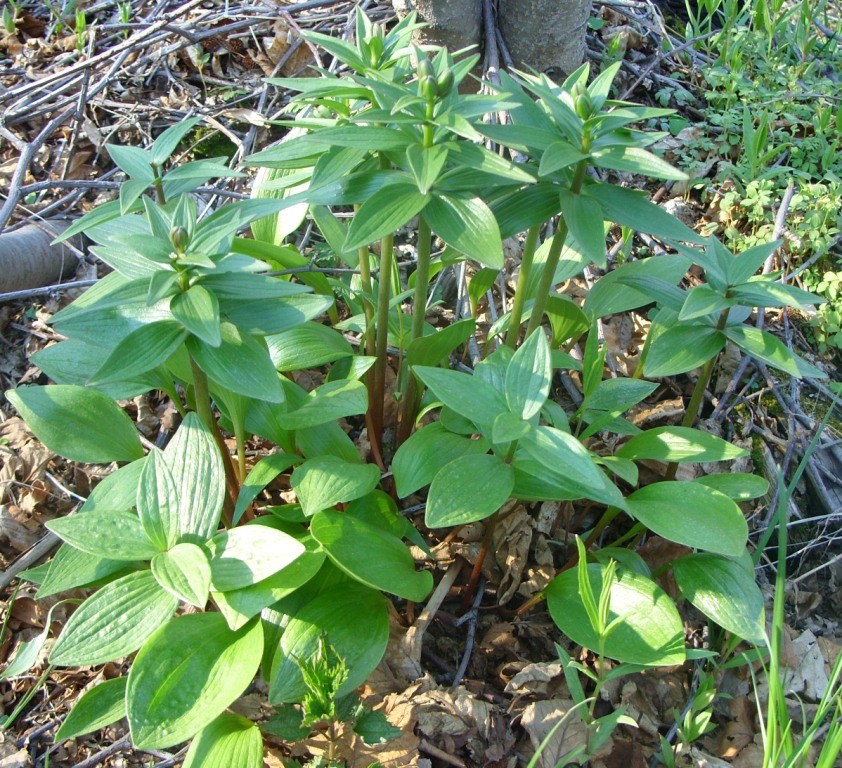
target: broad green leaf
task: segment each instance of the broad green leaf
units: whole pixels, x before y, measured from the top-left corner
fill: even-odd
[[[428,495],[425,517],[426,526],[433,528],[460,525],[485,519],[501,508],[511,494],[514,486],[514,473],[511,466],[495,455],[487,454],[472,454],[455,459],[442,468],[433,478]]]
[[[126,716],[125,694],[127,682],[127,677],[117,677],[103,682],[83,693],[76,701],[72,709],[55,735],[55,743],[87,734],[114,723]]]
[[[223,713],[198,733],[192,741],[182,768],[263,768],[263,741],[259,728],[251,721],[239,715],[231,713]]]
[[[655,483],[640,489],[629,495],[626,500],[630,514],[655,533],[669,540],[692,547],[728,556],[737,556],[745,549],[748,533],[748,527],[742,512],[735,502],[716,490],[697,483],[667,481]]]
[[[610,590],[609,622],[623,618],[605,641],[604,654],[619,661],[648,666],[682,664],[685,659],[683,624],[674,604],[667,594],[652,581],[632,571],[623,570],[618,572]],[[600,650],[600,640],[591,624],[579,593],[577,569],[570,569],[557,576],[546,589],[546,593],[550,615],[562,632],[575,642],[591,650]],[[588,564],[587,571],[595,595],[599,595],[603,587],[604,566]]]
[[[122,381],[147,374],[153,369],[162,364],[174,353],[187,337],[186,331],[177,323],[170,321],[163,321],[143,325],[129,333],[111,352],[89,381],[92,386],[98,386],[106,382]]]
[[[751,573],[736,561],[714,554],[699,553],[677,559],[673,564],[674,576],[682,593],[693,605],[723,628],[746,640],[759,645],[765,644],[764,598]]]
[[[338,503],[350,501],[362,497],[374,489],[380,481],[380,474],[376,465],[352,463],[328,454],[309,459],[294,470],[290,482],[297,495],[305,515],[309,517],[321,510],[330,508]]]
[[[770,333],[747,325],[729,326],[725,329],[725,335],[737,346],[749,355],[773,367],[784,371],[798,378],[806,376],[814,378],[827,378],[827,374],[806,362]]]
[[[568,142],[563,140],[559,140],[547,147],[541,156],[539,167],[539,175],[546,176],[554,173],[557,171],[579,162],[587,157],[577,148]]]
[[[46,621],[43,631],[28,640],[22,641],[17,646],[14,657],[0,673],[0,681],[12,679],[26,674],[36,663],[45,645],[51,630],[51,621]],[[51,610],[47,617],[51,618]]]
[[[372,194],[358,209],[350,226],[343,250],[359,249],[399,229],[422,210],[430,200],[430,195],[420,193],[414,185],[402,184],[392,184]]]
[[[580,252],[584,254],[587,259],[601,266],[605,266],[606,258],[606,250],[605,233],[602,208],[592,199],[581,195],[573,194],[566,190],[562,190],[560,197],[561,206],[564,216],[564,221],[569,231],[580,247]]]
[[[251,230],[255,240],[275,245],[281,245],[287,237],[297,230],[304,221],[309,207],[306,201],[284,209],[272,215],[251,222]],[[300,171],[294,169],[262,167],[258,170],[251,188],[251,197],[282,199],[308,188],[308,181],[301,182]],[[282,186],[276,185],[279,181],[283,182]]]
[[[266,336],[281,333],[321,315],[329,309],[333,302],[332,296],[310,295],[296,295],[269,301],[220,299],[220,311],[232,323],[240,328],[243,332],[260,336]],[[302,279],[308,278],[303,274]]]
[[[406,158],[419,190],[423,194],[427,194],[436,182],[442,170],[447,159],[448,151],[446,145],[439,144],[428,147],[415,143],[406,148]]]
[[[283,402],[283,393],[278,377],[265,346],[230,323],[224,321],[221,325],[222,340],[218,348],[209,347],[192,337],[187,340],[187,348],[202,370],[214,381],[236,393],[274,403]]]
[[[531,430],[531,424],[512,412],[505,412],[500,414],[496,417],[492,426],[491,437],[493,443],[498,446],[513,442],[522,438]]]
[[[552,369],[549,345],[544,333],[533,333],[514,354],[508,366],[505,377],[505,392],[508,405],[511,411],[525,420],[529,420],[539,413],[549,395],[552,373]]]
[[[650,429],[633,437],[616,452],[618,457],[635,460],[646,459],[669,462],[706,462],[732,460],[747,455],[746,451],[716,436],[701,430],[677,426],[669,426]]]
[[[644,287],[656,279],[675,286],[684,276],[691,261],[685,254],[666,254],[661,256],[627,262],[599,278],[589,292],[583,307],[586,313],[592,318],[625,312],[651,303],[656,298]],[[642,286],[632,285],[624,280],[629,276],[640,277]]]
[[[363,382],[342,379],[326,383],[309,393],[299,408],[291,411],[283,416],[283,421],[287,429],[295,430],[314,426],[349,416],[365,413],[368,408],[368,391]]]
[[[279,475],[295,463],[300,462],[300,457],[294,454],[276,453],[262,458],[251,470],[241,486],[234,511],[233,520],[234,526],[239,521],[247,508],[262,490]]]
[[[116,560],[133,561],[149,559],[160,551],[150,540],[137,516],[130,511],[102,511],[96,510],[53,520],[47,523],[47,528],[73,547],[97,556]]]
[[[725,277],[728,284],[734,286],[748,281],[773,254],[782,244],[783,240],[777,240],[772,242],[759,244],[742,252],[728,262]]]
[[[491,424],[498,414],[509,409],[503,395],[492,387],[474,376],[454,371],[432,367],[416,366],[412,370],[444,405],[478,424]]]
[[[225,493],[225,475],[219,450],[214,439],[197,414],[192,412],[185,417],[175,436],[166,447],[163,457],[172,474],[177,486],[179,540],[200,544],[213,536],[218,526]]]
[[[292,298],[309,293],[310,289],[305,286],[279,278],[266,275],[234,273],[216,273],[202,276],[200,284],[220,299],[246,300]],[[255,259],[264,259],[263,251],[270,247],[266,246],[263,250],[259,249],[254,253],[246,249],[239,251]],[[305,266],[308,260],[295,251],[297,258],[291,266]],[[258,244],[251,240],[246,241],[238,240],[235,246],[239,247],[242,242],[248,243],[257,248]],[[275,254],[280,249],[269,249],[269,254]]]
[[[291,563],[304,552],[304,545],[292,536],[268,526],[256,525],[247,525],[224,531],[210,540],[207,545],[210,557],[211,584],[214,590],[222,592],[250,586],[269,577]]]
[[[400,737],[404,731],[391,723],[383,712],[374,710],[364,709],[361,714],[357,714],[352,730],[368,745],[381,744]]]
[[[588,398],[585,404],[587,412],[603,412],[620,414],[642,401],[658,388],[658,383],[629,379],[616,378],[599,381],[594,391]]]
[[[52,385],[19,387],[4,394],[21,415],[38,439],[51,450],[71,460],[86,463],[105,463],[115,461],[130,461],[143,457],[144,453],[134,425],[129,417],[111,398],[95,390],[73,385]]]
[[[209,724],[243,692],[252,680],[259,666],[263,648],[263,631],[259,620],[255,619],[236,632],[231,632],[221,614],[203,613],[181,616],[168,623],[154,634],[139,652],[132,666],[127,687],[127,713],[134,747],[141,749],[160,749],[172,746],[188,739]]]
[[[789,306],[797,309],[807,305],[824,303],[825,299],[796,287],[766,280],[754,280],[733,287],[728,293],[743,305],[762,307],[774,307]]]
[[[762,477],[754,474],[734,472],[730,473],[725,473],[705,475],[693,481],[714,489],[727,496],[738,503],[762,497],[769,491],[769,481]]]
[[[416,431],[398,449],[393,459],[392,468],[398,496],[404,498],[430,483],[437,472],[452,461],[467,454],[483,454],[488,452],[490,446],[487,440],[481,437],[475,440],[447,431],[440,422],[434,422]]]
[[[176,544],[171,550],[157,554],[151,561],[152,573],[159,585],[179,599],[201,609],[206,605],[210,589],[211,571],[207,556],[198,545],[187,543]]]
[[[341,333],[330,327],[316,322],[308,321],[286,331],[266,337],[269,353],[276,370],[283,372],[316,367],[354,354],[354,350]]]
[[[475,330],[476,324],[474,320],[469,318],[451,324],[439,331],[414,339],[410,344],[407,351],[407,361],[410,366],[422,365],[429,366],[436,366],[448,357],[459,345],[464,343],[472,334]]]
[[[595,151],[589,157],[589,161],[596,167],[625,171],[660,179],[684,181],[688,179],[687,175],[659,157],[644,149],[637,147],[614,147]]]
[[[716,355],[724,348],[726,339],[724,334],[709,326],[699,326],[675,325],[658,334],[651,344],[644,365],[645,375],[654,378],[677,375],[699,367]]]
[[[283,598],[287,597],[316,576],[326,559],[326,555],[312,537],[306,536],[300,539],[305,548],[305,552],[291,563],[271,576],[253,585],[230,591],[212,593],[213,598],[232,630],[238,629],[254,616]],[[284,523],[273,517],[261,517],[260,522],[266,526],[283,528]]]
[[[62,544],[55,556],[50,562],[47,573],[40,585],[35,597],[42,599],[61,592],[86,586],[128,573],[142,566],[141,561],[133,562],[117,560],[95,556],[66,544]]]
[[[201,122],[202,118],[195,117],[180,121],[169,127],[160,134],[155,140],[149,149],[152,163],[159,166],[163,165],[175,151],[182,139],[197,125]]]
[[[708,315],[712,313],[718,313],[733,306],[736,302],[732,299],[727,298],[707,284],[702,284],[691,289],[687,294],[678,318],[685,321]]]
[[[151,153],[139,147],[107,144],[106,148],[111,158],[118,167],[131,178],[152,182],[154,178],[152,167],[153,158]]]
[[[648,200],[645,196],[637,191],[613,185],[599,183],[586,185],[583,189],[584,194],[597,201],[603,210],[604,218],[639,231],[659,237],[698,244],[704,242],[703,238],[666,211]]]
[[[280,647],[273,660],[270,678],[269,701],[274,704],[300,701],[306,690],[296,659],[308,659],[318,652],[320,643],[324,639],[344,658],[350,675],[338,692],[340,696],[351,692],[364,682],[380,661],[385,651],[389,636],[389,620],[386,600],[381,592],[353,582],[341,583],[309,600],[290,617],[281,637]]]
[[[306,143],[324,144],[328,146],[358,147],[368,150],[375,148],[379,151],[404,150],[410,141],[409,135],[393,128],[376,126],[354,125],[346,125],[338,127],[325,129],[302,137],[302,141]]]
[[[168,621],[178,606],[178,600],[158,585],[149,569],[129,574],[103,587],[81,605],[66,623],[50,654],[50,663],[59,666],[80,666],[103,663],[124,657],[136,650],[163,624]]]
[[[212,347],[217,347],[221,344],[220,315],[219,306],[216,296],[200,284],[194,284],[185,292],[179,293],[172,299],[171,308],[173,315],[185,329],[197,337],[206,344]]]
[[[330,510],[324,510],[314,514],[311,525],[311,534],[322,545],[334,564],[353,578],[371,587],[385,591],[416,602],[422,601],[432,589],[433,581],[430,571],[416,571],[414,560],[408,549],[398,537],[347,513]]]
[[[136,503],[140,522],[151,542],[160,550],[165,550],[171,547],[177,540],[179,529],[178,513],[179,509],[178,491],[174,477],[161,451],[152,449],[144,462],[138,486]]]
[[[503,257],[500,231],[496,220],[490,208],[478,197],[464,199],[452,196],[439,195],[432,198],[424,211],[424,217],[434,231],[450,246],[486,267],[500,269],[503,265]]]
[[[510,161],[491,151],[481,144],[476,144],[468,142],[450,142],[448,145],[449,157],[462,168],[470,168],[492,176],[496,176],[503,181],[518,183],[531,183],[535,178],[528,168]]]

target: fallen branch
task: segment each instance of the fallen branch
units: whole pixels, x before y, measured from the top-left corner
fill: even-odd
[[[68,228],[71,222],[67,221],[55,221],[37,225],[28,225],[16,231],[0,235],[0,292],[21,291],[55,283],[67,276],[74,274],[79,261],[74,252],[79,249],[64,243],[52,245],[54,238]]]

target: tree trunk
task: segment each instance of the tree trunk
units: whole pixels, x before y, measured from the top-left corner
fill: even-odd
[[[42,226],[28,225],[16,231],[0,235],[0,293],[18,291],[57,283],[61,278],[74,273],[78,265],[78,259],[65,244],[51,245],[52,240],[72,223],[68,221],[49,221]]]
[[[393,0],[393,7],[401,18],[416,10],[418,16],[418,21],[430,25],[416,33],[416,38],[419,42],[445,46],[452,52],[472,46],[479,46],[481,42],[482,14],[482,0]]]
[[[548,74],[555,79],[561,79],[575,70],[582,62],[584,57],[587,23],[591,10],[591,0],[498,0],[498,23],[516,66],[523,69],[531,68]]]
[[[587,23],[591,10],[591,0],[496,0],[498,25],[517,68],[544,71],[558,80],[576,69],[583,61]],[[418,13],[419,20],[431,26],[418,34],[419,41],[445,45],[452,51],[481,43],[482,4],[488,0],[392,0],[395,10],[401,18],[414,10]]]

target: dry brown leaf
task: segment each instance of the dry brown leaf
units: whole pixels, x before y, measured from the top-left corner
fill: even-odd
[[[569,699],[557,698],[530,703],[525,709],[521,718],[521,725],[526,730],[534,750],[538,749],[541,744],[550,736],[537,762],[538,768],[555,768],[558,764],[565,765],[564,756],[586,745],[587,729],[580,715],[576,712],[570,712],[575,703]],[[565,722],[556,727],[566,717]]]
[[[511,694],[523,695],[527,694],[538,695],[551,698],[557,694],[564,683],[564,676],[563,665],[559,662],[538,662],[528,664],[511,679],[506,685],[505,692]]]

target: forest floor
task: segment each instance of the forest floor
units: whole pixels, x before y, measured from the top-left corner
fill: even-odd
[[[111,141],[143,145],[165,128],[195,113],[205,118],[192,150],[208,157],[228,155],[234,163],[279,137],[265,120],[279,114],[290,95],[264,83],[265,76],[300,76],[312,62],[326,67],[331,60],[298,38],[300,28],[340,35],[350,33],[356,2],[316,0],[296,3],[224,0],[142,0],[127,4],[102,0],[86,3],[86,29],[59,14],[59,3],[19,3],[13,29],[0,33],[0,230],[10,231],[39,218],[74,217],[115,196],[120,180],[103,146]],[[513,508],[494,540],[496,556],[484,569],[484,587],[467,619],[457,619],[458,605],[447,585],[463,583],[478,552],[480,531],[434,542],[442,602],[424,633],[424,677],[407,687],[389,673],[388,659],[365,686],[364,697],[384,710],[405,735],[370,750],[342,755],[353,768],[370,765],[523,766],[570,705],[554,644],[564,641],[543,608],[519,617],[512,610],[545,584],[553,572],[552,544],[582,523],[583,510],[556,503]],[[18,573],[47,559],[59,543],[43,525],[73,510],[110,468],[75,464],[59,459],[37,441],[4,400],[0,404],[0,603],[3,609],[0,666],[12,659],[18,646],[49,628],[56,638],[72,606],[52,600],[36,601],[34,587],[16,578]],[[800,719],[800,701],[809,715],[842,645],[842,461],[839,420],[832,420],[804,476],[793,507],[784,654],[793,714]],[[180,766],[184,753],[133,752],[125,726],[118,725],[56,745],[52,736],[82,690],[125,672],[122,664],[45,672],[47,647],[27,674],[0,682],[0,768]],[[774,479],[776,465],[790,472],[829,405],[829,390],[810,384],[757,379],[751,388],[727,389],[732,371],[721,370],[715,401],[731,399],[718,418],[744,421],[754,462]],[[0,391],[45,379],[28,357],[57,339],[49,318],[104,274],[103,265],[85,251],[74,251],[61,267],[63,279],[9,296],[0,273]],[[620,85],[630,100],[654,104],[652,93],[671,84],[686,93],[694,79],[686,64],[662,53],[661,39],[669,33],[657,5],[619,2],[594,7],[602,25],[588,35],[588,57],[597,66],[611,40],[620,36],[625,53]],[[698,680],[691,666],[649,670],[605,691],[605,707],[625,705],[640,727],[621,730],[593,766],[644,768],[695,693]],[[684,765],[750,768],[763,765],[758,710],[750,672],[743,667],[721,671],[713,717],[716,728],[686,752]],[[650,423],[677,423],[690,386],[687,379],[666,382],[639,418]],[[165,404],[149,397],[125,404],[143,434],[154,440],[160,429]],[[291,746],[278,742],[265,750],[266,767],[321,753],[324,745],[317,737]],[[691,226],[706,223],[706,208],[692,195],[664,189],[653,191],[657,200],[685,210]],[[771,315],[772,328],[787,331],[802,354],[812,354],[796,317]],[[552,768],[576,725],[552,735],[538,765]],[[267,715],[257,689],[238,701],[234,709],[256,720]],[[767,505],[745,509],[756,541],[769,523]],[[776,562],[764,556],[758,573],[765,596],[771,598]],[[389,3],[361,2],[373,20],[387,22],[394,17]],[[703,621],[689,610],[685,615],[688,634],[705,643]],[[226,194],[247,193],[247,182],[226,185]],[[691,124],[696,114],[693,100],[680,106]]]

